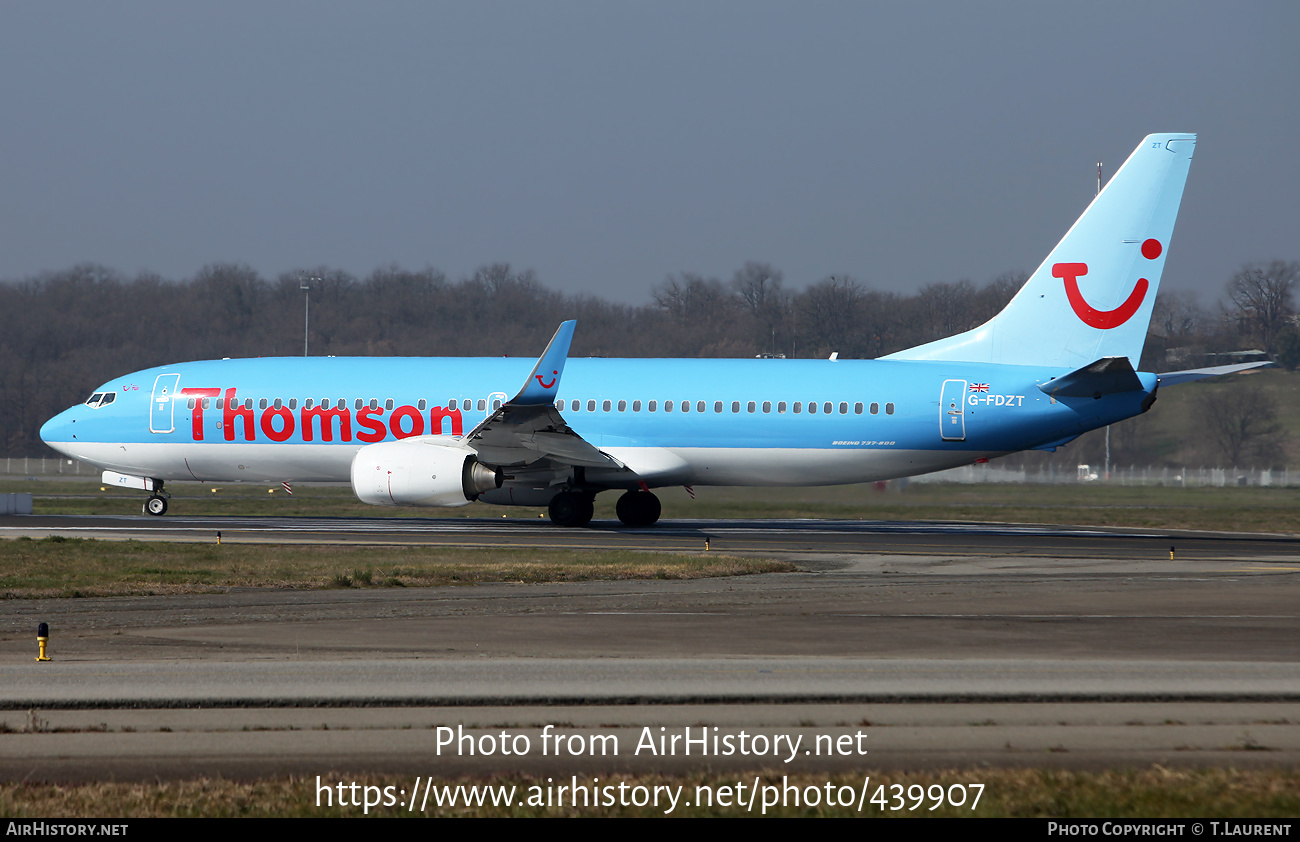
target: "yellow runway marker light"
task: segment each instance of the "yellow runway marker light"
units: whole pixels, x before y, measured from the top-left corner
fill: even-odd
[[[48,624],[43,622],[38,624],[38,655],[35,659],[39,662],[52,660],[46,655],[46,650],[49,633]]]

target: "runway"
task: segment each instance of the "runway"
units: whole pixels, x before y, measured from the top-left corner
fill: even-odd
[[[791,560],[801,572],[690,581],[623,581],[315,591],[239,589],[204,595],[0,601],[0,708],[4,708],[0,777],[21,777],[42,768],[52,775],[248,774],[352,768],[430,771],[430,733],[458,723],[480,735],[501,722],[535,729],[567,722],[589,738],[607,726],[632,741],[641,729],[703,723],[734,735],[745,728],[839,738],[870,722],[873,756],[800,759],[818,769],[873,762],[894,768],[932,768],[945,763],[1038,764],[1093,767],[1116,763],[1295,764],[1300,751],[1300,540],[1284,537],[976,524],[892,524],[852,521],[674,522],[649,530],[562,530],[528,521],[406,519],[17,517],[0,520],[0,536],[57,534],[113,538],[222,541],[610,547],[698,551],[743,552]],[[497,756],[437,760],[437,770],[575,769],[574,760],[532,756],[527,764]],[[580,768],[700,769],[701,759],[637,759],[624,755]],[[53,663],[35,665],[33,631],[38,621],[51,623]],[[756,759],[729,758],[734,768],[752,768]],[[316,721],[337,723],[333,731],[314,730]]]
[[[1300,537],[1251,534],[955,522],[836,520],[673,520],[646,529],[627,529],[615,521],[595,521],[589,529],[562,529],[542,520],[466,518],[389,518],[66,516],[33,516],[0,517],[0,537],[59,535],[114,540],[215,541],[219,531],[223,541],[263,543],[413,543],[455,546],[523,546],[584,549],[643,549],[667,551],[693,551],[703,549],[706,538],[712,550],[736,553],[952,553],[965,557],[983,555],[1027,555],[1058,558],[1168,559],[1170,548],[1185,559],[1274,559],[1300,563]]]

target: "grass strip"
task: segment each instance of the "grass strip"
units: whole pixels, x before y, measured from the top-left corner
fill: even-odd
[[[494,582],[559,582],[631,579],[688,579],[795,570],[789,563],[714,554],[657,553],[636,551],[558,550],[520,548],[455,548],[412,546],[205,544],[77,539],[58,536],[37,540],[23,538],[0,541],[0,598],[73,597],[202,593],[233,587],[318,588],[450,586]]]
[[[1156,766],[1138,770],[1076,771],[977,768],[906,773],[785,774],[769,771],[675,775],[600,774],[598,783],[578,774],[579,786],[612,786],[618,801],[618,787],[682,787],[675,817],[760,815],[761,797],[751,813],[743,806],[701,805],[697,787],[731,788],[734,804],[736,783],[766,785],[817,790],[819,804],[768,808],[766,816],[804,816],[1094,818],[1292,818],[1300,812],[1300,771],[1292,769],[1173,769]],[[10,818],[191,817],[320,817],[364,815],[361,806],[317,807],[316,777],[272,777],[244,782],[210,778],[171,782],[139,783],[103,782],[59,786],[29,782],[0,784],[0,814]],[[664,798],[658,806],[529,806],[529,797],[542,802],[561,785],[571,785],[571,776],[506,775],[436,779],[439,787],[516,787],[512,806],[436,806],[431,796],[424,811],[408,812],[413,777],[330,773],[319,776],[324,784],[341,782],[408,792],[407,805],[370,807],[368,816],[550,816],[664,816]],[[913,810],[915,799],[904,796],[901,808],[885,809],[870,800],[879,785],[885,787],[883,800],[894,808],[894,788],[949,786],[960,783],[986,784],[976,809],[945,805],[933,810],[925,799]],[[854,806],[826,806],[827,785],[859,794],[868,775],[867,802],[861,812]],[[840,791],[835,800],[847,800]]]

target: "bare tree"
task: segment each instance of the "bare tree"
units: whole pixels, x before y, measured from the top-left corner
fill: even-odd
[[[1300,277],[1300,263],[1293,262],[1273,261],[1266,266],[1258,264],[1248,264],[1231,279],[1227,286],[1227,293],[1236,309],[1235,315],[1242,330],[1260,341],[1265,351],[1271,355],[1276,353],[1276,337],[1294,311],[1292,293]]]
[[[741,300],[752,325],[750,334],[753,338],[755,350],[772,353],[787,347],[787,335],[789,328],[791,296],[782,288],[783,273],[769,264],[750,261],[733,275],[731,286],[734,292]]]
[[[1278,402],[1258,385],[1249,382],[1230,389],[1218,389],[1201,402],[1201,418],[1207,435],[1223,456],[1227,465],[1238,466],[1248,459],[1254,463],[1270,465],[1285,462],[1284,446],[1286,436],[1279,419]]]

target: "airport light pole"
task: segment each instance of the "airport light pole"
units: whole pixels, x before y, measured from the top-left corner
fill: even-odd
[[[304,357],[308,356],[309,314],[309,294],[312,282],[321,280],[320,278],[312,276],[299,276],[300,288],[304,293]]]

